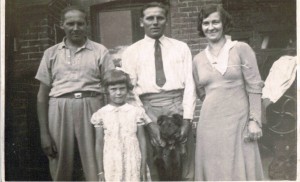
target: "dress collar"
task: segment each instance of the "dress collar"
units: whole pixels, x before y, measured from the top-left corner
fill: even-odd
[[[130,105],[127,103],[123,104],[125,105],[119,106],[114,106],[110,104],[107,105],[107,110],[109,111],[113,111],[111,112],[116,111],[129,111],[130,109]]]
[[[226,41],[222,48],[221,49],[218,55],[219,56],[215,56],[210,52],[209,47],[209,46],[206,47],[205,52],[206,55],[209,61],[213,68],[214,68],[218,71],[223,75],[224,75],[226,71],[228,66],[229,52],[232,47],[234,47],[237,42],[238,41],[231,41],[230,39],[226,39]]]

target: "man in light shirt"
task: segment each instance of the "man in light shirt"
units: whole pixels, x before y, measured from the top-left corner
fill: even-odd
[[[145,38],[128,47],[124,52],[122,56],[122,69],[129,74],[134,86],[134,93],[137,104],[144,107],[148,116],[154,121],[147,125],[148,132],[147,141],[147,162],[149,167],[152,180],[156,181],[160,180],[158,176],[157,170],[154,164],[153,154],[153,150],[150,139],[154,145],[159,145],[159,134],[156,120],[161,115],[166,115],[179,114],[183,115],[184,121],[179,137],[182,142],[187,141],[187,152],[183,156],[182,180],[187,180],[192,181],[194,177],[194,141],[191,124],[195,107],[196,98],[195,87],[192,74],[192,55],[186,43],[164,36],[164,31],[166,26],[168,10],[167,7],[160,3],[153,2],[145,5],[141,11],[140,25],[145,29]]]
[[[51,176],[53,181],[68,181],[75,180],[98,181],[98,174],[97,167],[95,149],[95,135],[93,126],[90,122],[91,115],[104,105],[104,91],[101,84],[102,80],[102,75],[109,70],[114,69],[114,65],[108,50],[102,45],[92,41],[87,38],[87,15],[83,8],[75,6],[69,6],[62,11],[61,16],[61,27],[65,32],[66,35],[62,42],[49,48],[45,51],[35,78],[40,81],[39,91],[37,97],[37,111],[40,129],[41,145],[42,149],[49,159],[49,165]],[[81,173],[81,166],[76,163],[81,163],[84,174],[84,177]]]

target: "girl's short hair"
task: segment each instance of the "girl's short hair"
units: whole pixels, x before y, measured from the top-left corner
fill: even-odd
[[[202,25],[203,19],[207,18],[209,15],[215,12],[219,12],[221,19],[223,27],[223,32],[226,33],[230,32],[231,28],[233,25],[232,18],[229,13],[225,10],[223,8],[221,5],[211,4],[212,5],[208,5],[201,7],[201,8],[198,15],[198,26],[197,30],[199,31],[199,36],[204,37],[206,37],[205,36],[202,29]]]
[[[129,75],[121,70],[115,69],[105,72],[103,78],[103,85],[106,91],[108,87],[108,86],[112,85],[121,84],[126,84],[128,90],[132,90],[133,89],[133,85],[131,83]]]

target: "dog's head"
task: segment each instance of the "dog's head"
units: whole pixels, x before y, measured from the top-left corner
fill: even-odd
[[[176,139],[176,134],[180,131],[180,127],[181,127],[183,122],[183,118],[181,115],[177,114],[174,114],[171,116],[162,115],[158,118],[157,123],[160,127],[161,137],[164,139],[168,139],[166,140],[172,139]]]
[[[182,146],[179,140],[180,134],[180,128],[183,124],[183,117],[178,114],[174,114],[171,116],[161,115],[157,121],[158,126],[159,124],[160,130],[161,138],[166,142],[164,146],[156,147],[155,163],[157,167],[159,176],[162,181],[181,181],[181,153],[180,146]]]

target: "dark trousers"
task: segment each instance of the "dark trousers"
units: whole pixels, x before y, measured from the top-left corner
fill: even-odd
[[[165,97],[161,97],[161,95],[158,95],[158,98],[155,98],[155,93],[154,96],[146,97],[141,97],[147,115],[151,118],[153,122],[156,122],[158,117],[161,115],[183,114],[182,101],[182,95],[176,96],[176,94],[169,94]],[[186,159],[183,159],[182,174],[182,180],[193,181],[194,179],[195,157],[195,147],[194,140],[195,140],[193,136],[192,127],[191,127],[188,135],[188,139],[186,144],[187,148],[187,152]],[[154,155],[153,157],[154,148],[151,143],[149,135],[147,131],[146,137],[147,149],[147,163],[150,170],[151,180],[154,181],[160,181],[156,167],[154,163]]]

